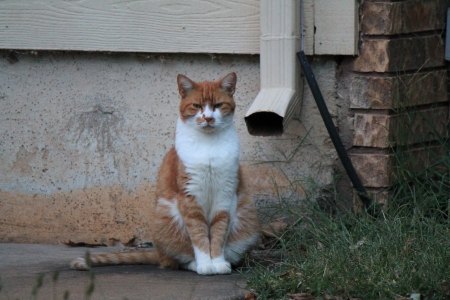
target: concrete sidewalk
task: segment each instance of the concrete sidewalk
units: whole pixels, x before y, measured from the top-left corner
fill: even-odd
[[[101,299],[105,300],[122,299],[134,300],[149,299],[243,299],[246,293],[244,280],[236,273],[229,275],[201,276],[189,271],[173,271],[160,269],[156,266],[139,265],[135,266],[111,266],[94,268],[95,280],[95,286],[94,291],[90,299]],[[30,299],[39,274],[45,274],[42,287],[38,290],[37,299],[49,300],[54,299],[63,299],[64,291],[69,291],[69,299],[86,299],[86,290],[90,282],[90,272],[73,270],[69,268],[69,263],[73,258],[84,255],[87,250],[92,253],[109,252],[108,248],[73,248],[63,245],[6,244],[0,244],[0,273],[2,284],[0,299]],[[60,271],[59,278],[55,285],[52,281],[52,277],[56,270]]]

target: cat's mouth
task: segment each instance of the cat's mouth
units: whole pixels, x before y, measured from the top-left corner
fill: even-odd
[[[214,124],[206,124],[202,126],[201,125],[201,129],[204,131],[205,131],[209,132],[214,130],[215,128]]]

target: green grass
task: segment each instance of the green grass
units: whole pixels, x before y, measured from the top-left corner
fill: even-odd
[[[316,191],[314,197],[284,199],[280,197],[272,204],[271,211],[279,211],[289,220],[299,220],[280,235],[272,249],[283,252],[282,260],[268,265],[258,260],[254,260],[255,267],[244,272],[249,287],[259,299],[289,299],[288,294],[307,293],[321,299],[394,299],[401,296],[406,297],[412,294],[420,294],[424,300],[439,299],[450,299],[450,175],[450,151],[447,139],[433,131],[433,142],[427,142],[427,137],[417,137],[411,128],[418,118],[425,117],[410,107],[401,105],[395,112],[407,115],[398,126],[391,149],[395,159],[395,183],[389,190],[387,205],[375,208],[377,215],[373,218],[364,213],[357,214],[336,208],[341,200],[335,191],[324,205]],[[424,149],[420,164],[411,150],[419,148]],[[413,148],[406,146],[412,135],[416,143]],[[434,123],[424,120],[432,129]],[[403,104],[409,95],[404,95]],[[300,181],[294,178],[290,182]]]
[[[400,295],[405,296],[416,292],[429,297],[426,299],[448,299],[450,295],[450,225],[447,219],[447,209],[442,210],[443,199],[448,201],[450,193],[448,189],[446,196],[439,199],[438,195],[442,190],[427,189],[426,184],[422,184],[422,190],[409,185],[409,190],[397,190],[395,195],[402,201],[394,203],[396,199],[392,198],[390,203],[391,207],[374,219],[364,214],[359,215],[342,212],[328,213],[315,204],[307,214],[303,211],[298,213],[301,221],[287,229],[275,246],[285,254],[282,261],[267,267],[257,261],[255,268],[246,274],[249,287],[255,291],[259,299],[283,299],[290,293],[306,292],[316,296],[327,295],[346,297],[355,297],[363,299],[392,299]],[[402,198],[407,191],[410,193],[410,203],[404,203]]]

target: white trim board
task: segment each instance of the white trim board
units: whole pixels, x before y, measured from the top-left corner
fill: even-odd
[[[71,1],[37,0],[2,0],[0,4],[0,48],[9,49],[108,51],[119,52],[177,52],[242,53],[259,53],[259,0],[192,0],[188,1],[172,0],[79,0]]]
[[[194,53],[218,53],[255,54],[260,53],[260,0],[76,0],[66,1],[44,0],[1,0],[0,5],[0,49],[106,51],[119,52]],[[358,10],[357,0],[304,0],[305,54],[357,55]]]
[[[321,55],[347,54],[354,55],[358,54],[359,22],[359,4],[354,0],[341,0],[337,1],[323,0],[315,0],[314,15],[315,28],[314,43],[314,54]]]

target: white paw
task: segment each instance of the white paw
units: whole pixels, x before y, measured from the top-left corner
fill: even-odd
[[[213,260],[212,263],[213,265],[215,270],[215,274],[230,274],[232,270],[231,267],[230,263],[227,261],[222,259],[217,261]]]
[[[196,263],[196,270],[198,274],[203,275],[211,275],[215,274],[215,269],[212,264],[211,258],[209,253],[204,252],[194,246],[195,259]]]
[[[203,263],[201,264],[197,264],[197,266],[196,270],[198,274],[203,275],[211,275],[216,274],[215,271],[215,269],[212,263]]]
[[[182,264],[179,266],[183,269],[192,271],[197,272],[197,269],[196,260],[193,260],[187,263]]]

